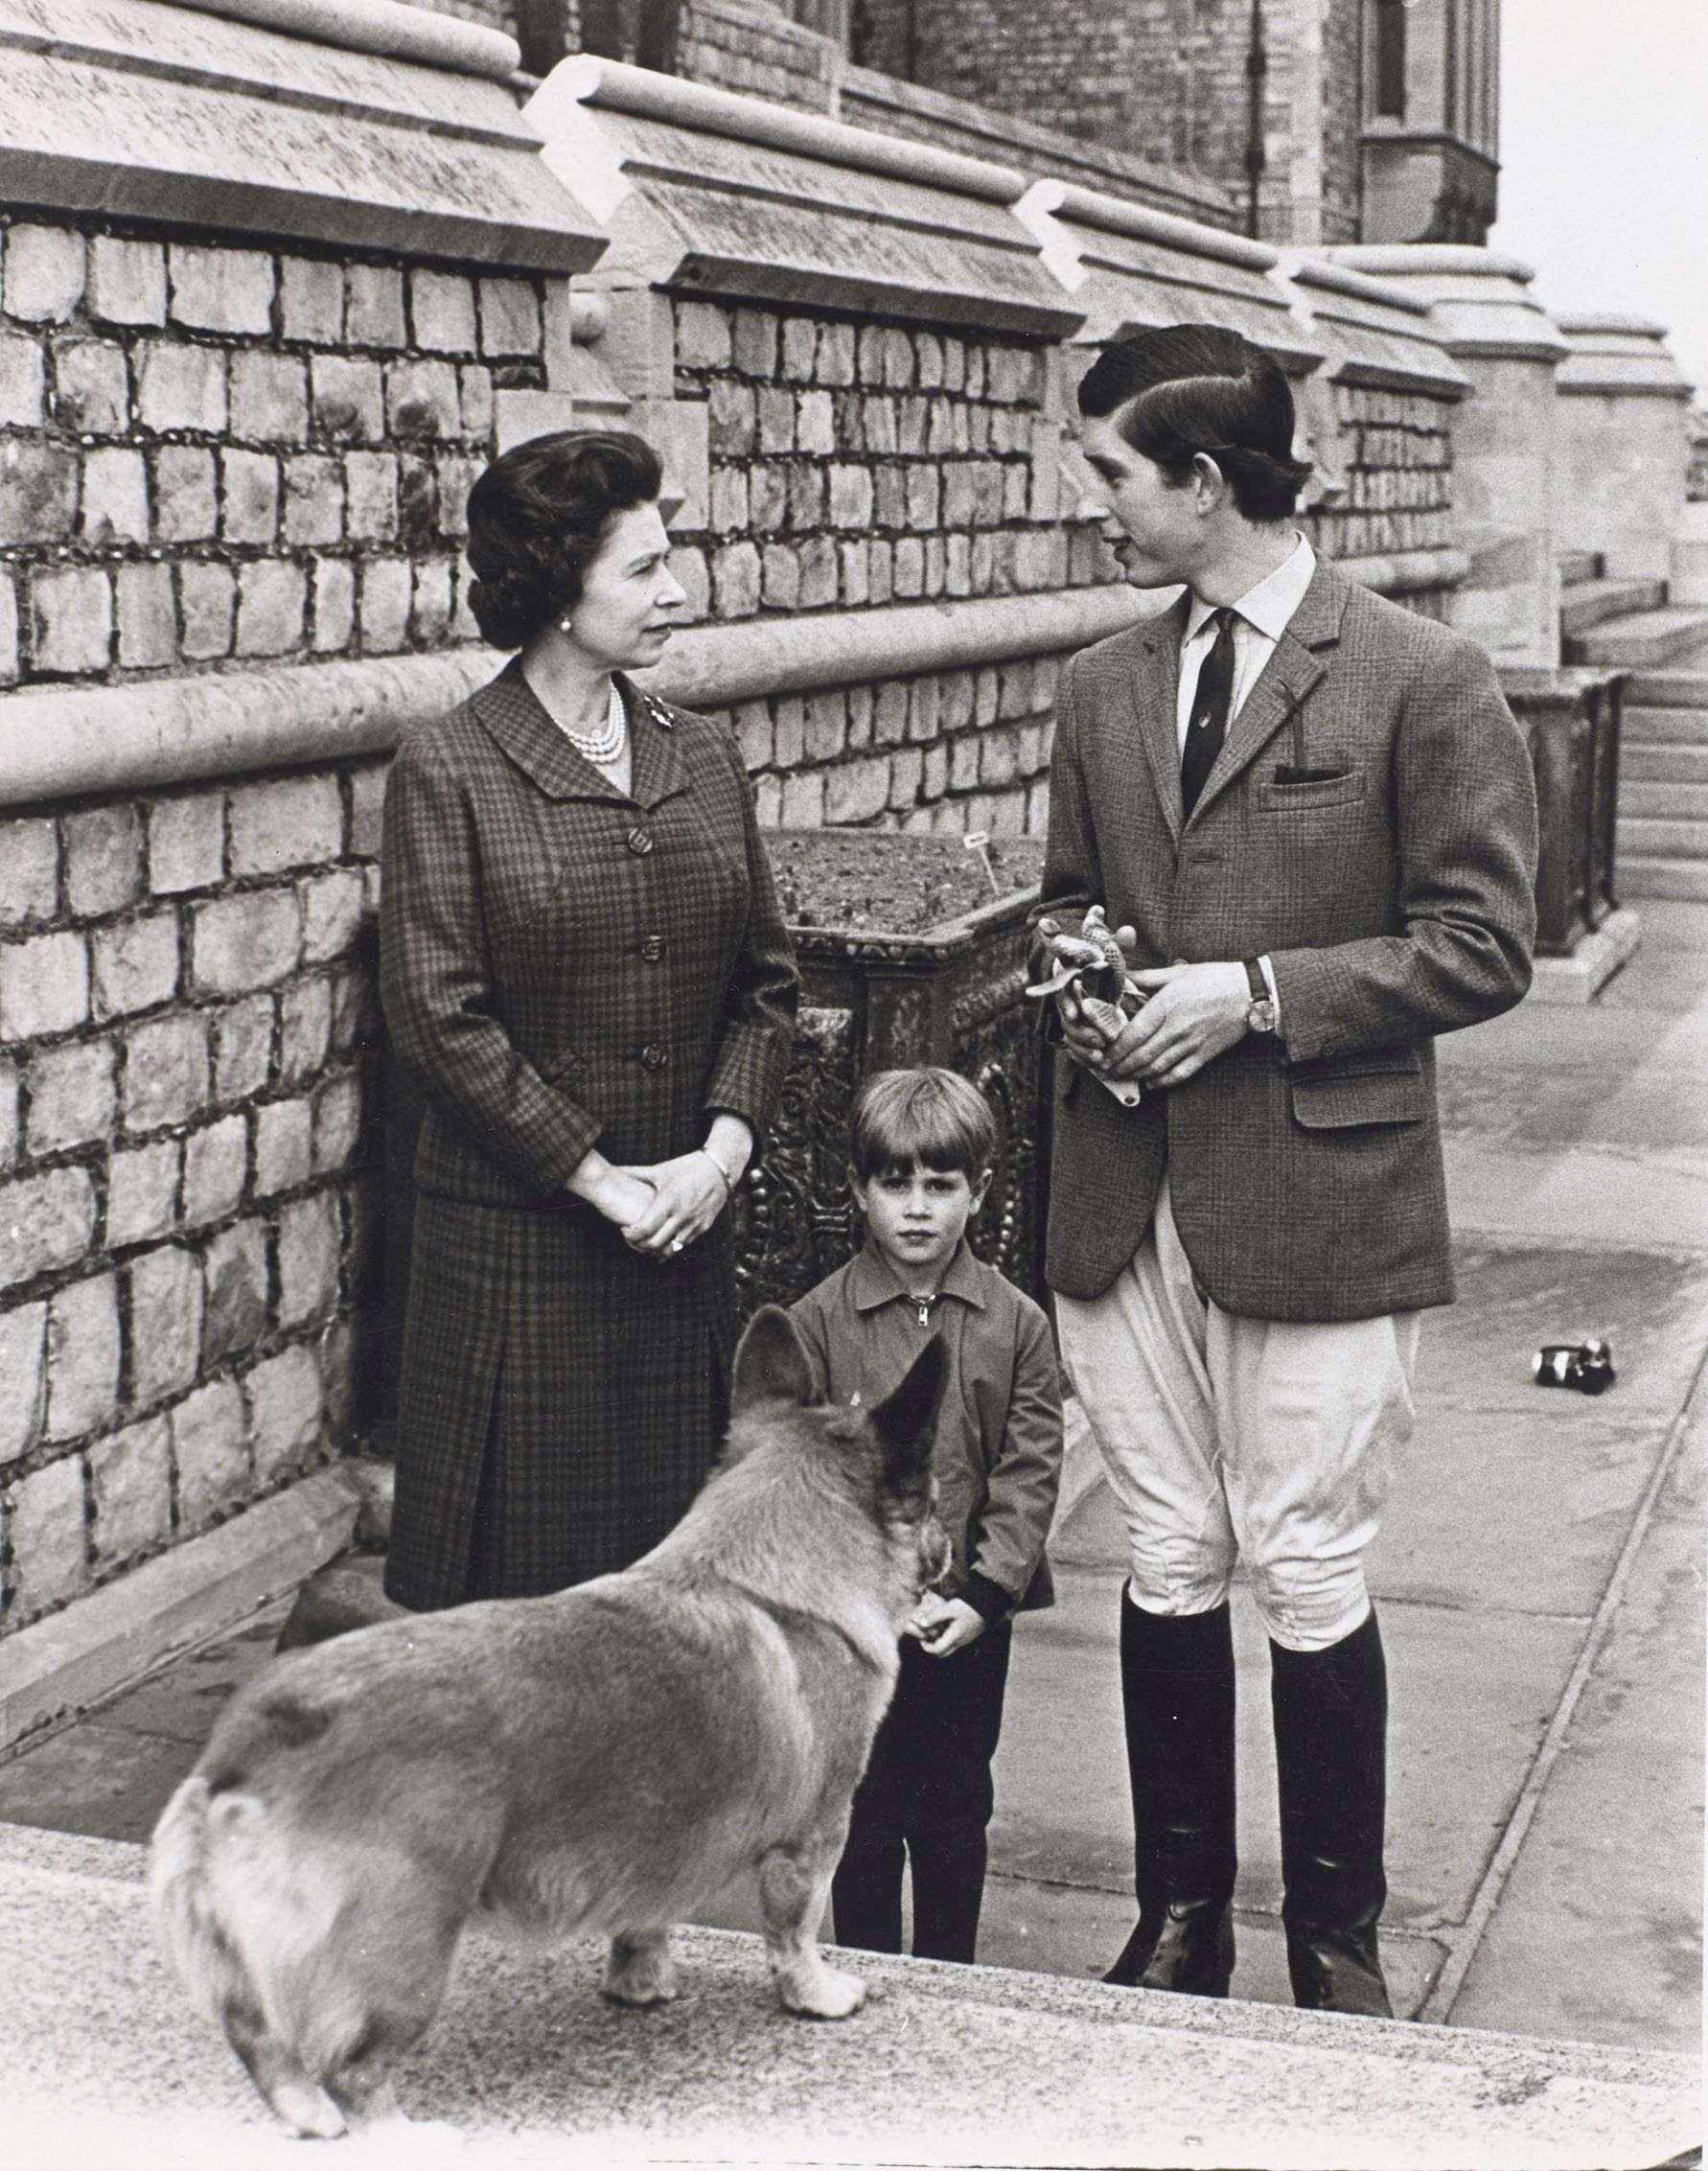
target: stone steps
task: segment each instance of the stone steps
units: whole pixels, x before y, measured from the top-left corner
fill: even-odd
[[[1685,816],[1675,819],[1620,813],[1617,825],[1618,865],[1624,872],[1634,858],[1708,861],[1708,820]]]
[[[1708,772],[1697,781],[1671,778],[1657,781],[1633,778],[1628,763],[1622,766],[1622,781],[1619,804],[1621,821],[1627,820],[1652,820],[1687,828],[1694,824],[1708,825]],[[1686,750],[1695,752],[1708,750]]]
[[[1604,559],[1601,553],[1586,551],[1573,551],[1562,554],[1558,562],[1562,588],[1571,588],[1602,578],[1604,570]]]
[[[1652,900],[1708,902],[1708,858],[1627,857],[1622,853],[1618,861],[1617,891],[1624,901]]]
[[[1667,604],[1667,585],[1661,578],[1646,579],[1599,577],[1571,583],[1562,588],[1560,617],[1561,633],[1568,636],[1585,634],[1608,620],[1651,612]]]
[[[1708,671],[1684,669],[1639,673],[1627,681],[1626,698],[1627,709],[1633,705],[1669,710],[1708,708]]]
[[[1579,665],[1625,666],[1640,671],[1652,671],[1708,645],[1708,606],[1669,605],[1661,608],[1641,610],[1593,625],[1587,632],[1568,635],[1564,640],[1564,661]]]
[[[1620,806],[1616,846],[1617,890],[1624,899],[1708,900],[1708,673],[1676,671],[1645,673],[1627,681],[1622,731]]]
[[[1635,803],[1631,791],[1638,786],[1677,786],[1708,788],[1708,716],[1701,718],[1702,739],[1694,742],[1679,740],[1658,743],[1623,744],[1621,754],[1621,803],[1628,812],[1639,813],[1657,811]]]
[[[1623,712],[1622,745],[1697,747],[1708,744],[1708,685],[1704,687],[1703,703],[1698,706],[1658,704],[1632,700],[1628,692]],[[1641,680],[1628,682],[1634,685],[1643,685]]]

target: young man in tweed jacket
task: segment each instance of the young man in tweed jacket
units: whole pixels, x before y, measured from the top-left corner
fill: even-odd
[[[1073,658],[1060,686],[1042,912],[1066,928],[1097,903],[1129,950],[1143,1006],[1109,1042],[1064,994],[1048,1261],[1065,1356],[1129,1527],[1119,1650],[1134,1812],[1139,1924],[1107,1979],[1223,1997],[1230,1986],[1235,1877],[1234,1669],[1227,1592],[1240,1558],[1271,1642],[1286,1935],[1299,2004],[1386,2015],[1376,1926],[1384,1900],[1386,1672],[1361,1566],[1412,1419],[1410,1385],[1421,1309],[1453,1297],[1433,1065],[1433,1036],[1500,1013],[1525,993],[1534,931],[1535,798],[1528,756],[1486,655],[1435,623],[1385,602],[1317,560],[1289,520],[1305,469],[1292,460],[1292,396],[1277,366],[1234,333],[1176,326],[1106,348],[1080,386],[1081,441],[1119,528],[1118,555],[1135,586],[1186,585],[1171,610]],[[1142,1101],[1126,1107],[1100,1079],[1138,1080]]]

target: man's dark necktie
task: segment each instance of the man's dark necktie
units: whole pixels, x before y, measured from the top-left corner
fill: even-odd
[[[1199,672],[1182,760],[1181,782],[1184,814],[1189,817],[1226,738],[1235,678],[1234,612],[1225,607],[1211,612],[1216,635]]]

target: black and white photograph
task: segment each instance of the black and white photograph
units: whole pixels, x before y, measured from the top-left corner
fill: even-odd
[[[0,2155],[10,2171],[283,2171],[317,2142],[353,2166],[810,2171],[1701,2171],[1708,1628],[1708,9],[1689,0],[0,0]]]

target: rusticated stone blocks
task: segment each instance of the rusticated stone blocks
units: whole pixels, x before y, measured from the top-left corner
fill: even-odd
[[[0,1631],[60,1604],[304,1469],[350,1430],[356,1341],[345,1326],[377,1269],[372,1245],[354,1242],[365,1151],[363,1053],[374,1029],[372,989],[358,963],[385,771],[370,758],[350,766],[176,789],[140,801],[120,797],[0,821],[0,1494],[11,1552],[0,1559]]]

